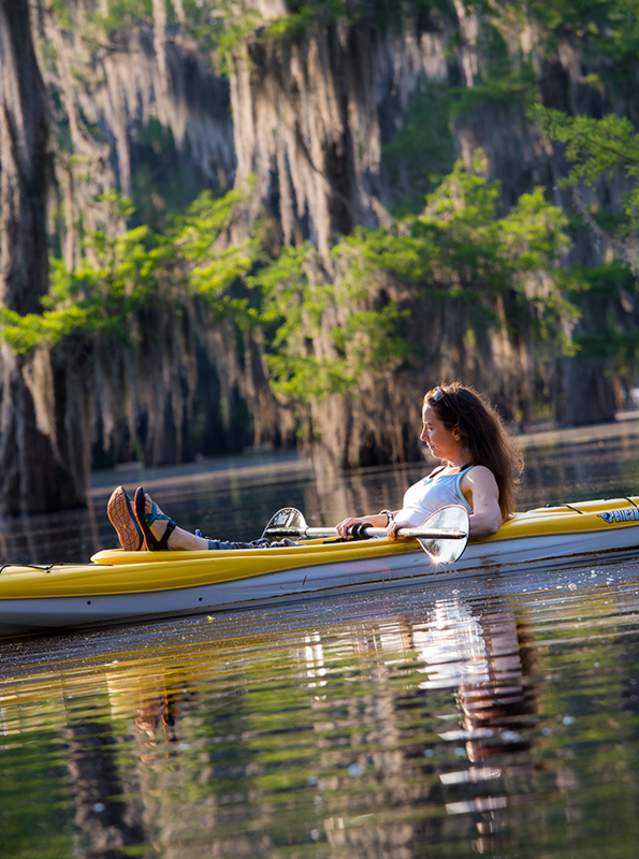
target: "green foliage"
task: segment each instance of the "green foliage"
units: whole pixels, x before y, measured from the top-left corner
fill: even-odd
[[[247,279],[248,286],[261,295],[261,322],[269,327],[276,322],[280,327],[274,335],[274,343],[278,345],[299,327],[301,320],[301,299],[306,292],[309,285],[304,266],[307,256],[312,253],[312,246],[308,243],[298,246],[289,246],[282,249],[279,256],[263,267],[258,272]],[[313,303],[309,302],[307,310],[310,320],[317,322],[317,315],[321,316],[326,304],[318,292]]]
[[[437,252],[436,242],[424,233],[415,234],[412,228],[418,223],[417,219],[397,221],[390,229],[365,230],[359,228],[352,237],[347,237],[334,250],[334,255],[339,258],[348,266],[351,289],[356,295],[358,291],[366,292],[366,284],[384,276],[388,279],[409,287],[417,286],[423,283],[431,271],[431,261]]]
[[[419,357],[424,337],[412,329],[414,315],[425,302],[463,302],[469,307],[469,327],[505,324],[494,308],[497,294],[507,297],[517,313],[531,317],[541,338],[557,340],[561,321],[575,309],[560,297],[550,273],[566,243],[563,214],[545,201],[540,189],[523,196],[506,216],[498,217],[499,188],[485,178],[486,161],[479,154],[470,167],[459,162],[426,198],[422,213],[395,221],[389,229],[360,229],[334,246],[331,261],[323,261],[311,244],[283,248],[275,260],[265,254],[265,231],[258,225],[244,242],[227,242],[250,188],[217,198],[205,191],[162,235],[143,225],[114,236],[98,230],[86,240],[82,265],[69,272],[58,259],[53,261],[50,291],[43,303],[43,312],[22,317],[5,309],[0,315],[0,336],[20,353],[44,343],[54,344],[70,336],[110,336],[133,344],[141,329],[151,324],[158,306],[178,316],[196,301],[213,322],[221,318],[233,320],[238,329],[259,328],[274,391],[290,402],[300,404],[357,390],[357,378],[383,377]],[[131,214],[131,201],[107,194],[99,202],[121,218]],[[531,274],[544,277],[545,289],[529,294],[528,283]]]
[[[639,42],[639,8],[635,0],[559,0],[549,3],[544,0],[468,0],[466,6],[472,6],[498,26],[502,20],[508,20],[522,27],[532,22],[536,27],[540,45],[555,50],[560,40],[569,41],[578,45],[583,59],[598,66],[601,75],[619,81],[636,59]]]
[[[436,186],[439,176],[446,174],[453,167],[455,146],[452,130],[451,111],[453,96],[449,87],[437,84],[429,84],[418,89],[411,99],[402,125],[391,141],[382,147],[382,173],[387,177],[394,213],[399,216],[417,212],[422,209],[424,196]]]
[[[348,17],[349,5],[345,0],[306,0],[306,2],[296,3],[289,3],[290,10],[289,14],[281,16],[268,23],[262,35],[262,39],[294,41],[307,36],[318,28],[326,26],[334,21]]]
[[[481,58],[482,74],[485,79],[495,81],[508,81],[513,75],[513,67],[508,45],[496,22],[491,19],[490,14],[486,14],[481,17],[478,44],[478,52]],[[526,69],[526,74],[530,71]]]
[[[105,14],[100,11],[94,13],[91,22],[97,31],[109,37],[118,31],[134,26],[142,22],[152,21],[152,0],[108,0]]]
[[[306,37],[331,24],[340,21],[353,25],[365,21],[381,29],[398,29],[406,18],[437,9],[449,11],[450,7],[448,0],[288,0],[288,13],[268,22],[260,37],[268,40],[293,41]]]
[[[276,391],[291,401],[307,402],[345,391],[353,392],[358,376],[386,375],[417,357],[423,337],[412,334],[410,323],[416,309],[425,302],[465,302],[476,325],[501,325],[495,310],[495,295],[507,295],[541,339],[551,340],[567,350],[561,322],[576,315],[576,308],[562,296],[551,273],[568,242],[564,232],[566,219],[561,210],[546,203],[540,188],[522,197],[506,216],[498,218],[499,188],[484,177],[485,161],[479,155],[470,168],[458,162],[453,170],[427,198],[422,213],[396,221],[390,229],[359,230],[339,242],[331,251],[335,273],[332,284],[319,283],[311,246],[284,249],[278,259],[260,269],[251,279],[251,286],[261,292],[261,322],[269,327],[269,366]],[[544,289],[529,290],[530,276],[543,277]]]
[[[608,361],[617,372],[632,371],[639,362],[639,330],[635,328],[628,330],[619,329],[615,330],[608,330],[602,334],[578,334],[575,338],[575,346],[576,350],[597,358]]]
[[[51,14],[54,16],[61,26],[68,30],[71,30],[74,24],[73,11],[70,3],[66,0],[50,0],[48,8]]]
[[[630,267],[622,261],[615,260],[591,267],[575,266],[561,273],[562,292],[575,307],[594,308],[597,320],[597,331],[577,332],[573,338],[573,350],[604,360],[614,372],[632,377],[639,358],[639,335],[636,323],[631,314],[629,323],[629,306],[639,306],[639,282]]]
[[[43,313],[20,315],[5,308],[0,308],[0,336],[17,352],[25,354],[43,342],[52,345],[73,334],[107,332],[119,339],[126,338],[129,318],[150,300],[157,289],[158,271],[162,256],[147,226],[141,226],[112,237],[100,229],[85,240],[85,256],[76,270],[68,271],[60,260],[52,259],[49,292],[42,300]],[[100,196],[96,201],[123,214],[130,213],[130,201],[113,194]]]
[[[571,300],[578,302],[585,300],[590,296],[597,295],[604,297],[611,297],[625,293],[630,294],[639,292],[639,283],[629,266],[621,261],[615,260],[595,266],[588,267],[574,266],[562,274],[562,288],[570,296]]]
[[[137,336],[136,322],[159,305],[173,308],[177,314],[195,299],[201,301],[213,318],[228,317],[244,320],[249,312],[247,299],[232,294],[237,281],[246,275],[257,257],[259,246],[257,239],[226,248],[219,244],[219,239],[230,224],[246,192],[235,191],[217,200],[205,191],[165,234],[153,233],[145,224],[113,236],[100,229],[85,239],[83,260],[75,270],[69,271],[60,260],[52,259],[49,293],[42,300],[43,313],[22,315],[0,307],[0,337],[19,353],[28,352],[42,343],[53,345],[74,334],[107,334],[126,343]],[[131,213],[131,202],[114,193],[101,196],[95,201],[123,217]]]
[[[291,403],[307,403],[320,400],[334,394],[346,394],[355,383],[355,378],[349,375],[344,359],[320,359],[311,355],[281,354],[267,354],[267,365],[272,378],[271,383],[274,391]]]
[[[73,306],[63,310],[55,310],[39,314],[31,314],[21,315],[5,307],[0,307],[0,337],[18,354],[28,353],[44,342],[52,344],[58,342],[65,337],[87,327],[88,319],[88,313],[81,307]]]
[[[524,103],[529,98],[534,86],[531,71],[527,66],[517,73],[511,73],[496,77],[486,77],[471,87],[455,88],[450,90],[453,97],[451,108],[451,120],[478,107],[482,108],[489,104],[496,105],[501,104],[507,107],[515,100]]]
[[[514,207],[499,223],[501,253],[509,260],[514,272],[543,271],[560,257],[561,252],[567,248],[568,240],[564,231],[567,224],[567,218],[560,208],[547,203],[542,189],[538,187],[531,192],[521,196]]]
[[[426,200],[426,207],[413,226],[413,235],[426,239],[426,261],[432,272],[431,278],[457,285],[460,291],[482,287],[487,294],[495,290],[512,289],[518,282],[519,276],[552,268],[567,245],[565,233],[566,217],[560,209],[547,203],[540,188],[522,196],[511,211],[501,219],[497,217],[499,190],[497,183],[488,181],[484,174],[486,163],[480,154],[469,168],[459,161],[451,173]]]
[[[185,263],[190,291],[206,301],[208,308],[221,318],[233,313],[239,320],[249,313],[248,299],[231,295],[230,291],[235,284],[248,275],[261,254],[261,243],[259,234],[244,242],[227,246],[221,240],[232,222],[236,209],[244,200],[245,193],[235,190],[218,199],[209,192],[203,192],[194,202],[185,215],[176,219],[176,227],[170,237],[178,257]]]
[[[553,31],[575,32],[581,34],[586,32],[597,33],[603,25],[607,23],[612,13],[613,20],[624,5],[629,5],[618,0],[572,0],[559,0],[550,4],[539,0],[532,0],[526,4],[528,12],[546,28]]]
[[[336,354],[319,358],[314,352],[316,339],[322,336],[321,328],[325,313],[334,300],[330,286],[314,283],[308,275],[307,262],[315,252],[308,243],[297,247],[283,248],[279,257],[263,267],[248,280],[250,288],[259,294],[260,312],[260,323],[268,334],[267,361],[274,391],[290,401],[305,402],[346,391],[353,381],[345,360]]]
[[[525,3],[526,12],[549,33],[579,40],[585,53],[590,55],[601,67],[601,74],[613,78],[622,79],[626,76],[631,65],[636,64],[636,58],[639,51],[639,7],[635,0],[560,0],[560,2],[548,3],[543,0],[533,0]]]
[[[540,105],[531,107],[531,115],[549,138],[564,145],[567,160],[570,164],[570,172],[562,182],[563,186],[594,186],[599,179],[617,172],[626,178],[631,187],[624,197],[622,217],[615,222],[608,218],[611,233],[623,239],[639,228],[639,135],[630,121],[626,118],[610,114],[600,119],[583,116],[569,116],[559,111],[545,108]],[[590,217],[605,228],[597,211],[588,213]]]
[[[278,258],[262,268],[250,280],[251,288],[259,290],[261,301],[261,323],[269,333],[267,362],[275,392],[294,402],[308,402],[351,390],[359,374],[387,372],[399,364],[408,353],[408,345],[400,332],[400,326],[407,313],[391,300],[375,300],[373,290],[366,290],[354,275],[359,260],[353,259],[333,284],[317,282],[316,251],[307,245],[283,249]],[[336,256],[348,250],[345,245],[335,249]]]
[[[288,0],[286,13],[274,18],[262,18],[253,6],[237,5],[226,0],[217,4],[216,23],[217,36],[215,46],[218,53],[217,67],[222,71],[228,71],[230,58],[242,44],[253,41],[274,46],[284,46],[308,38],[332,25],[342,22],[351,25],[366,23],[382,30],[400,28],[404,19],[436,10],[449,12],[451,8],[450,0]],[[211,4],[200,3],[199,15]]]
[[[617,372],[632,375],[639,359],[639,341],[631,308],[639,306],[639,283],[637,279],[636,264],[630,265],[625,240],[639,230],[639,135],[628,119],[611,114],[599,119],[583,116],[572,116],[536,105],[530,113],[549,138],[564,145],[570,171],[562,182],[564,186],[593,186],[603,177],[616,174],[624,177],[630,187],[623,199],[622,211],[601,213],[595,206],[582,204],[582,216],[585,224],[601,234],[607,235],[617,256],[624,257],[589,268],[574,268],[562,274],[563,292],[573,304],[585,306],[596,300],[601,305],[596,334],[591,330],[577,334],[574,338],[574,348],[607,361]]]
[[[610,114],[600,119],[584,116],[570,116],[560,111],[543,107],[537,103],[531,110],[531,115],[548,137],[565,145],[567,158],[571,164],[571,171],[564,184],[574,185],[581,181],[591,186],[603,175],[620,168],[630,177],[636,180],[639,176],[639,136],[631,122],[626,118]]]

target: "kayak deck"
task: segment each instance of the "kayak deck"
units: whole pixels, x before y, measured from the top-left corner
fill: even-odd
[[[471,539],[470,545],[494,543],[532,537],[544,537],[554,534],[578,534],[610,531],[611,526],[629,526],[639,524],[639,496],[631,498],[595,500],[553,507],[535,508],[525,512],[515,513],[511,519],[502,525],[496,533],[487,537]],[[350,558],[360,555],[374,554],[379,551],[398,553],[406,551],[416,551],[416,542],[411,540],[400,541],[373,540],[342,542],[335,539],[304,540],[301,545],[277,549],[254,549],[210,552],[206,550],[197,551],[127,552],[121,549],[102,550],[92,556],[91,561],[96,564],[116,565],[161,562],[193,561],[197,559],[211,559],[212,555],[223,557],[254,556],[264,557],[277,551],[291,558],[304,552],[321,551],[325,557],[334,557],[336,562],[340,560],[339,555],[343,553]],[[620,516],[618,521],[607,522],[600,514],[613,511],[627,511],[629,515],[627,521]]]

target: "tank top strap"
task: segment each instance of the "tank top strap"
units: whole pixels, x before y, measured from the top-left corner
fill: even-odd
[[[449,475],[456,477],[464,473],[476,464],[472,463],[467,463],[460,467],[460,470],[456,473]],[[446,465],[442,465],[435,468],[427,477],[428,480],[435,477],[439,474],[445,469]]]
[[[427,477],[429,480],[435,477],[443,471],[446,466],[443,465],[436,467]]]

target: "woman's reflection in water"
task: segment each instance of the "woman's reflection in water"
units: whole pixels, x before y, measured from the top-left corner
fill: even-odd
[[[171,686],[161,666],[154,666],[153,670],[142,671],[138,666],[129,671],[106,672],[107,685],[109,692],[110,708],[113,719],[132,718],[133,735],[141,751],[145,747],[149,749],[168,743],[175,743],[177,739],[176,726],[180,697]]]
[[[473,848],[482,853],[491,847],[489,835],[500,828],[499,810],[508,807],[510,797],[530,792],[534,772],[530,756],[530,730],[537,723],[535,690],[530,678],[535,671],[533,649],[529,644],[525,623],[507,604],[476,615],[468,604],[453,599],[436,603],[431,621],[413,632],[414,644],[423,662],[421,670],[428,676],[419,686],[429,690],[455,689],[457,714],[439,714],[446,719],[455,720],[458,726],[440,731],[441,738],[464,749],[466,761],[439,774],[445,790],[445,803],[448,814],[480,813],[476,822],[478,837]]]
[[[136,710],[133,723],[135,734],[139,741],[141,746],[152,748],[165,741],[169,743],[174,743],[178,740],[176,730],[177,702],[175,695],[166,694],[156,698],[151,698],[141,703]]]

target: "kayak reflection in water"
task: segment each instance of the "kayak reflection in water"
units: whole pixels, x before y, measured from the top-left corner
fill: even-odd
[[[400,527],[417,527],[439,509],[449,504],[461,504],[469,511],[470,534],[478,536],[494,533],[514,509],[514,489],[522,467],[520,454],[514,447],[497,413],[486,400],[470,387],[455,382],[428,390],[423,400],[421,440],[442,464],[407,490],[400,509],[344,519],[336,527],[340,537],[347,538],[354,525],[368,525],[387,529],[388,537],[395,538]],[[121,546],[126,550],[201,550],[263,548],[269,546],[295,545],[290,539],[274,543],[262,538],[248,543],[212,539],[186,531],[165,514],[142,487],[137,488],[132,500],[121,485],[113,491],[107,506],[107,515],[117,533]]]
[[[393,538],[400,527],[417,527],[441,507],[452,504],[460,504],[468,509],[471,536],[482,536],[494,533],[514,511],[515,487],[522,469],[521,454],[514,446],[498,414],[486,400],[471,387],[455,382],[430,389],[423,399],[421,440],[442,464],[406,490],[401,509],[395,511],[383,510],[378,513],[344,519],[337,526],[338,533],[344,538],[353,526],[366,523],[374,527],[387,528],[389,537]]]

